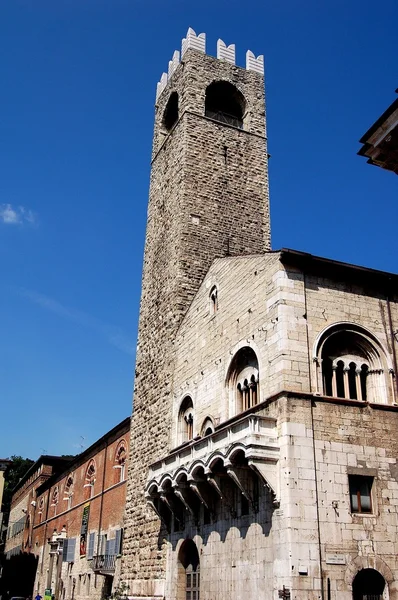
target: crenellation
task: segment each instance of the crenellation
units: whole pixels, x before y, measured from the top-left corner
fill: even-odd
[[[201,52],[206,53],[206,34],[202,33],[197,36],[195,32],[191,27],[189,27],[185,38],[182,39],[181,54],[182,59],[188,49],[192,49]]]
[[[223,40],[219,39],[217,41],[217,59],[225,60],[235,65],[235,44],[226,45]]]
[[[246,54],[246,68],[247,70],[251,70],[259,74],[264,75],[264,56],[260,54],[257,58],[252,51],[248,50]]]
[[[168,70],[168,81],[171,78],[178,66],[180,62],[180,53],[177,49],[173,54],[171,61],[169,61]]]

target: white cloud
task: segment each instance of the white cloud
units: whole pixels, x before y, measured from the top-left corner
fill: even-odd
[[[49,297],[32,290],[24,289],[19,289],[18,292],[23,296],[27,298],[34,303],[51,312],[63,318],[67,319],[94,331],[105,339],[109,343],[121,351],[133,356],[135,355],[135,344],[120,328],[103,322],[88,314],[78,310],[68,307]]]
[[[21,225],[25,223],[32,225],[37,223],[37,219],[35,214],[31,210],[26,208],[22,206],[14,207],[9,203],[5,204],[0,204],[0,222],[9,225]]]

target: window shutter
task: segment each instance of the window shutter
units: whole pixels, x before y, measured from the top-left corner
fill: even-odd
[[[68,543],[69,541],[68,539],[64,539],[63,544],[63,550],[62,561],[65,562],[67,561]]]
[[[67,558],[67,562],[74,562],[75,558],[76,538],[73,538],[68,540]]]
[[[107,540],[106,547],[106,555],[115,555],[115,539],[109,539],[111,540]]]
[[[115,541],[115,554],[117,555],[121,555],[122,545],[123,529],[118,529],[120,530],[116,530]]]
[[[95,532],[89,534],[88,548],[87,559],[91,560],[92,559],[94,555],[95,539]]]

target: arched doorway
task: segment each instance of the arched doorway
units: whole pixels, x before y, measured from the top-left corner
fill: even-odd
[[[191,539],[187,539],[183,543],[178,554],[179,568],[178,600],[200,600],[200,567],[199,554],[195,543]]]
[[[353,581],[353,600],[382,600],[386,583],[384,578],[377,570],[370,568],[366,568],[360,570],[356,575]]]

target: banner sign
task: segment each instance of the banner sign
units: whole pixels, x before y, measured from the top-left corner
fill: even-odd
[[[80,557],[86,556],[87,547],[87,543],[88,527],[90,507],[90,502],[84,505],[83,509],[81,529],[80,538]]]

